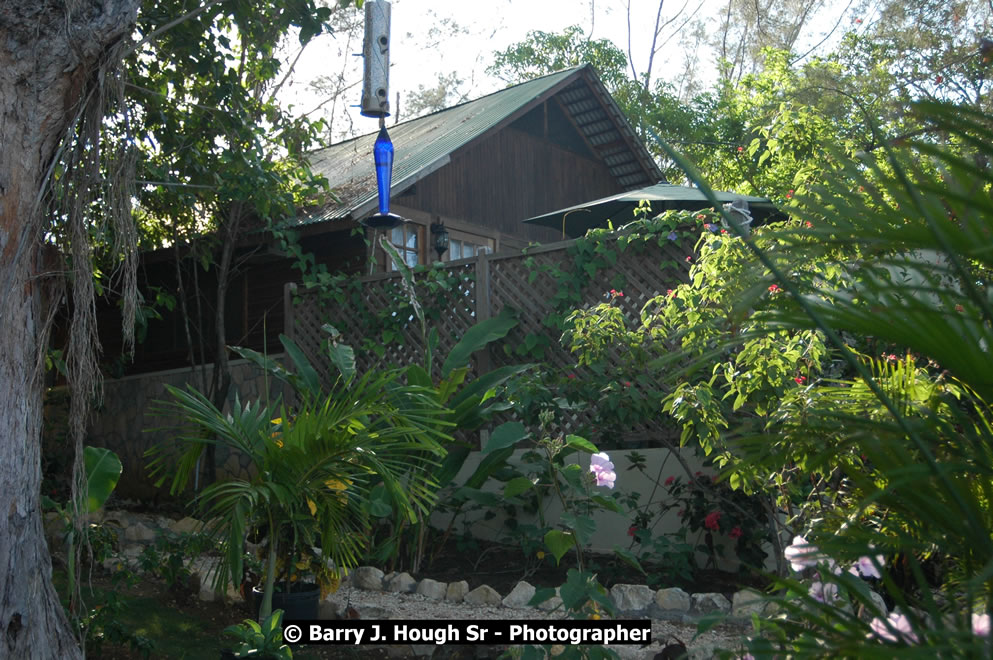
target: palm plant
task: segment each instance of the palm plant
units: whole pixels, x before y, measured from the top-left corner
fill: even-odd
[[[289,583],[301,566],[309,565],[314,545],[321,549],[325,587],[342,571],[356,564],[367,542],[372,508],[379,502],[388,503],[395,514],[414,522],[429,511],[434,491],[430,470],[443,455],[447,412],[429,389],[399,383],[397,370],[357,375],[340,347],[332,346],[332,360],[340,366],[338,378],[325,390],[311,364],[289,338],[280,338],[296,367],[295,371],[251,350],[237,350],[289,385],[297,401],[291,406],[278,400],[241,403],[237,395],[229,413],[224,413],[193,387],[168,389],[174,400],[158,405],[159,413],[183,416],[196,431],[178,436],[179,455],[172,468],[171,452],[159,446],[151,467],[157,474],[172,471],[171,492],[183,492],[204,449],[211,444],[247,457],[251,477],[227,479],[207,486],[196,497],[196,504],[225,549],[225,560],[217,577],[222,584],[242,578],[245,534],[259,529],[266,548],[264,589],[259,619],[270,616],[277,572]]]
[[[885,153],[853,161],[828,150],[835,168],[825,181],[790,207],[795,224],[775,233],[777,250],[764,249],[745,238],[753,257],[754,295],[740,301],[741,308],[759,308],[756,331],[813,330],[825,339],[842,377],[808,386],[749,445],[766,443],[766,451],[736,456],[763,474],[818,470],[837,474],[831,504],[803,523],[820,552],[844,565],[861,557],[886,557],[878,587],[903,614],[886,618],[863,581],[847,573],[820,569],[820,577],[849,598],[834,602],[795,579],[780,582],[790,596],[779,600],[783,615],[762,623],[751,651],[756,657],[990,657],[989,617],[993,612],[993,286],[993,173],[993,132],[989,117],[958,107],[930,104],[917,106],[935,129],[936,139],[885,149]],[[772,282],[790,295],[776,304],[758,300]],[[831,282],[809,274],[812,261],[833,274]],[[855,350],[871,345],[890,354],[880,359]],[[805,435],[812,450],[798,463]],[[927,562],[940,564],[940,571],[930,571]]]

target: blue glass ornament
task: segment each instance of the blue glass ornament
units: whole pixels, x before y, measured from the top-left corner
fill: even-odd
[[[387,131],[385,127],[382,127],[374,145],[374,157],[378,188],[379,211],[380,215],[389,215],[390,194],[394,157],[394,148]]]

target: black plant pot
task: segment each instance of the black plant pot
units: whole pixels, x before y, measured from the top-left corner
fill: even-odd
[[[293,583],[289,593],[278,591],[281,585],[277,585],[272,598],[272,610],[282,609],[284,611],[283,620],[316,620],[318,616],[318,609],[320,598],[320,589],[318,585],[311,583]],[[257,617],[260,610],[263,598],[263,590],[257,586],[252,588],[253,598],[253,608]]]

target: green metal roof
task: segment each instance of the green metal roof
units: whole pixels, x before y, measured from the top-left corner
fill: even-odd
[[[568,95],[584,95],[588,106],[594,99],[601,110],[601,120],[609,119],[616,140],[612,142],[612,158],[617,159],[617,143],[627,143],[621,170],[616,174],[624,187],[656,181],[662,176],[656,165],[590,67],[581,66],[550,74],[429,115],[387,127],[395,150],[392,191],[394,195],[447,164],[451,154],[488,131],[512,120],[535,105],[561,92],[563,105],[569,111]],[[378,128],[375,132],[315,151],[309,156],[313,172],[326,177],[339,202],[332,201],[310,216],[295,219],[299,226],[348,218],[359,219],[377,208],[377,187],[372,154]],[[604,127],[597,126],[601,136]],[[576,123],[585,134],[581,122]],[[637,172],[633,181],[631,171]]]

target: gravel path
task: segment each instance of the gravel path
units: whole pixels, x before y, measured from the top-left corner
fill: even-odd
[[[480,606],[429,599],[421,595],[366,591],[346,585],[328,599],[338,616],[344,618],[345,609],[351,607],[363,620],[490,620],[495,619],[534,620],[564,618],[560,615],[532,608],[514,609],[504,607]],[[647,647],[620,645],[613,647],[624,660],[652,660],[666,645],[679,641],[688,647],[690,660],[713,658],[717,649],[738,649],[751,625],[727,623],[716,626],[695,639],[696,625],[668,620],[652,619],[652,644]],[[430,655],[434,647],[412,645],[406,654]]]

